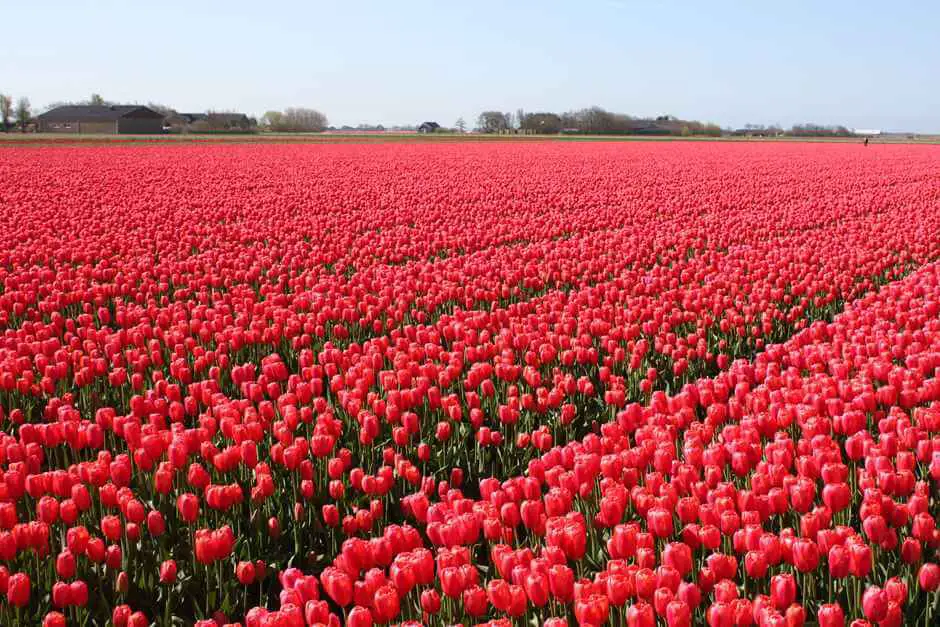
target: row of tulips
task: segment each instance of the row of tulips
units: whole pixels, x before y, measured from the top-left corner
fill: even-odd
[[[323,597],[342,609],[347,624],[369,625],[401,620],[427,623],[540,621],[546,623],[656,625],[802,625],[811,619],[824,626],[934,624],[940,607],[940,584],[937,482],[940,477],[940,318],[940,265],[933,265],[851,306],[831,324],[817,324],[750,362],[738,362],[710,383],[731,382],[746,412],[738,419],[708,411],[689,415],[647,407],[635,418],[626,411],[583,440],[550,449],[517,478],[482,480],[477,498],[443,482],[402,499],[411,525],[386,527],[382,535],[348,539],[319,579]],[[288,594],[280,610],[251,609],[247,624],[292,624],[326,609],[318,597]],[[671,458],[658,470],[656,453],[665,451]],[[901,391],[912,395],[909,408],[898,405]],[[895,386],[890,394],[872,393]]]

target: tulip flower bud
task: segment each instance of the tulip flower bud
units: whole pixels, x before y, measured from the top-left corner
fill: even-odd
[[[933,592],[940,588],[940,568],[937,564],[928,562],[922,565],[918,573],[918,583],[921,589],[927,592]]]
[[[865,591],[862,598],[862,608],[865,615],[868,619],[874,622],[879,622],[887,616],[888,610],[888,595],[879,586],[870,586]]]
[[[177,573],[177,566],[175,560],[166,560],[161,565],[159,571],[159,579],[161,583],[167,584],[171,584],[176,581]]]
[[[112,612],[112,622],[115,627],[127,627],[129,619],[132,613],[130,606],[123,604],[115,607]]]
[[[778,611],[783,611],[792,604],[796,596],[796,583],[794,577],[786,572],[772,577],[770,582],[771,600]]]
[[[129,577],[125,571],[120,571],[117,575],[115,583],[115,591],[121,594],[126,594],[129,589]]]
[[[43,620],[42,627],[66,627],[66,618],[62,613],[55,611],[50,611],[45,616]]]
[[[18,607],[24,607],[29,603],[30,595],[30,579],[28,575],[24,573],[17,573],[10,576],[7,582],[6,594],[8,602],[12,605]]]
[[[817,615],[819,627],[844,627],[845,623],[845,616],[842,607],[838,604],[825,604],[820,606]]]

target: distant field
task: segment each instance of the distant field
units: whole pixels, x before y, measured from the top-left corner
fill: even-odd
[[[440,133],[434,134],[406,133],[270,133],[221,135],[217,134],[157,135],[74,135],[46,133],[0,133],[0,144],[64,144],[156,142],[197,143],[351,143],[396,142],[481,142],[504,141],[516,142],[537,141],[581,142],[604,141],[622,141],[626,142],[647,141],[694,141],[761,142],[812,142],[845,143],[861,142],[864,138],[824,138],[794,137],[772,138],[722,137],[627,136],[621,135],[496,135]],[[870,143],[940,143],[940,135],[924,135],[912,138],[904,137],[883,137],[872,139]]]

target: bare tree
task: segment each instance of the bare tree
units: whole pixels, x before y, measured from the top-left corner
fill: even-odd
[[[289,107],[284,112],[284,120],[288,130],[306,132],[322,132],[327,127],[327,119],[324,114],[314,109],[295,107]]]
[[[509,116],[505,113],[497,111],[483,111],[478,118],[478,125],[483,132],[488,133],[497,133],[507,131],[510,127],[510,123]]]
[[[2,131],[5,132],[9,129],[9,125],[13,110],[13,101],[11,96],[4,94],[0,94],[0,122],[2,122]]]
[[[545,112],[539,113],[530,113],[524,115],[520,124],[520,128],[527,133],[542,134],[555,134],[561,132],[562,128],[562,120],[560,116],[554,113]]]
[[[459,117],[456,122],[455,126],[458,130],[460,133],[464,133],[466,129],[466,123],[462,117]]]
[[[283,123],[283,113],[279,111],[268,111],[261,117],[261,126],[266,129],[274,131],[281,127]]]
[[[15,114],[16,116],[17,123],[20,127],[21,131],[25,133],[31,118],[31,106],[28,98],[22,96],[17,102]]]
[[[321,132],[326,129],[327,119],[324,114],[314,109],[296,107],[286,108],[283,112],[277,111],[267,111],[262,118],[262,125],[271,131],[288,132]]]

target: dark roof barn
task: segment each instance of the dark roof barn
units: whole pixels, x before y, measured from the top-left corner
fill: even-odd
[[[161,133],[163,129],[163,115],[144,106],[134,105],[68,105],[57,107],[36,117],[40,132],[125,134],[129,133],[144,134],[152,134]]]

